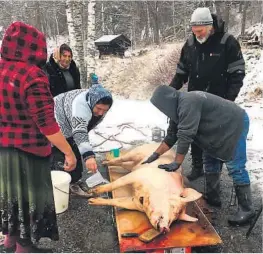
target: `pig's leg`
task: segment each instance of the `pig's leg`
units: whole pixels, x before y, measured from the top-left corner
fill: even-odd
[[[89,199],[89,204],[92,205],[100,205],[113,206],[122,208],[126,209],[133,210],[143,211],[137,203],[134,197],[124,197],[122,198],[109,199],[99,198],[93,198]]]
[[[143,158],[143,157],[141,154],[137,153],[127,152],[129,153],[125,154],[124,155],[117,158],[112,159],[108,161],[104,161],[103,164],[109,166],[119,166],[125,169],[132,170],[132,168],[138,164]]]
[[[113,190],[121,187],[126,185],[134,183],[137,179],[139,175],[137,172],[139,171],[135,171],[121,177],[114,181],[110,183],[93,188],[88,191],[89,194],[94,195],[100,194],[105,192],[109,192]]]
[[[198,221],[198,219],[189,215],[186,214],[186,208],[184,208],[180,214],[178,219],[185,221],[194,222]]]

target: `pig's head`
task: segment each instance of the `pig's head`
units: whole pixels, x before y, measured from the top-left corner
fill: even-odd
[[[151,196],[144,200],[144,210],[148,217],[153,227],[157,230],[162,233],[168,233],[170,230],[170,226],[173,221],[180,219],[181,211],[186,207],[187,202],[191,202],[197,200],[203,195],[191,188],[187,188],[182,191],[181,195],[175,194],[170,195],[166,195],[169,193],[151,193]]]
[[[169,198],[166,197],[162,195],[164,193],[155,193],[151,192],[151,195],[144,200],[143,204],[144,210],[151,223],[154,228],[160,232],[165,233],[170,231],[169,227],[171,223],[170,218],[170,209]]]

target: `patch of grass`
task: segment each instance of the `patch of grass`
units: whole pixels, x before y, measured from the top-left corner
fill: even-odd
[[[148,80],[149,84],[153,86],[164,85],[168,85],[171,81],[173,78],[175,74],[178,61],[180,57],[181,47],[178,47],[174,50],[173,50],[171,54],[166,56],[165,59],[159,62],[157,67],[148,78]]]

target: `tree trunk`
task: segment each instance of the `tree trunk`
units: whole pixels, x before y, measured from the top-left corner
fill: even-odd
[[[41,17],[40,6],[39,1],[36,1],[35,4],[35,9],[36,7],[35,12],[35,20],[36,18],[35,22],[35,25],[37,29],[41,30]]]
[[[151,42],[151,24],[150,19],[149,6],[149,2],[147,1],[145,1],[146,9],[146,27],[145,31],[146,39],[146,45],[149,45]]]
[[[243,2],[240,2],[239,5],[239,11],[237,12],[241,13],[242,11]]]
[[[155,25],[154,34],[154,44],[155,42],[158,46],[160,43],[160,36],[159,21],[159,12],[158,3],[156,0],[154,3],[154,9],[153,13]]]
[[[136,15],[136,2],[131,2],[131,9],[133,14],[131,18],[131,34],[133,43],[132,45],[132,49],[135,49],[136,47],[136,19],[135,21]]]
[[[243,12],[242,16],[241,31],[241,35],[244,35],[245,32],[246,22],[247,11],[249,3],[247,0],[244,4]]]
[[[221,2],[223,1],[216,1],[214,2],[216,9],[216,14],[219,15],[217,16],[222,18],[223,17],[222,12],[222,5],[226,4]]]
[[[226,2],[228,3],[226,3],[225,16],[224,15],[225,19],[224,17],[225,25],[225,30],[227,33],[229,25],[229,21],[230,13],[231,3]]]
[[[57,9],[55,7],[54,11],[54,13],[55,11],[54,16],[56,27],[56,35],[55,33],[56,37],[55,35],[56,39],[56,44],[57,42],[57,38],[60,33],[59,28],[58,17],[57,13]]]
[[[85,69],[84,52],[82,36],[82,19],[81,12],[82,6],[81,2],[74,0],[67,0],[66,3],[66,12],[68,27],[70,45],[72,49],[73,53],[73,58],[77,65],[80,71],[81,86],[83,87],[84,85],[84,75],[86,78]]]
[[[95,7],[96,1],[94,0],[89,0],[88,3],[88,19],[87,28],[88,32],[87,41],[87,54],[85,58],[86,58],[87,68],[87,80],[89,80],[89,76],[91,73],[95,73],[95,64],[96,66],[95,58],[96,50],[94,42],[95,40]]]
[[[186,39],[188,37],[187,34],[187,29],[188,21],[187,23],[188,18],[187,20],[187,14],[186,16],[187,11],[186,6],[187,8],[186,1],[183,2],[184,6],[184,11],[183,9],[184,15],[184,38]]]
[[[105,33],[105,25],[104,10],[104,4],[105,3],[101,2],[101,15],[102,27],[101,28],[103,36]]]
[[[175,1],[173,1],[172,8],[173,22],[173,32],[175,39],[176,37],[176,29],[175,14]]]

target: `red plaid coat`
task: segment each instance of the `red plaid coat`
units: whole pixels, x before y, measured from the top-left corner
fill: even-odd
[[[48,79],[44,73],[39,67],[46,62],[47,57],[47,53],[45,36],[35,28],[21,22],[15,22],[9,26],[5,33],[2,43],[1,49],[0,70],[0,147],[14,147],[39,156],[48,156],[51,152],[51,146],[45,135],[51,135],[56,133],[60,130],[54,116],[54,104],[52,96],[50,92]]]

